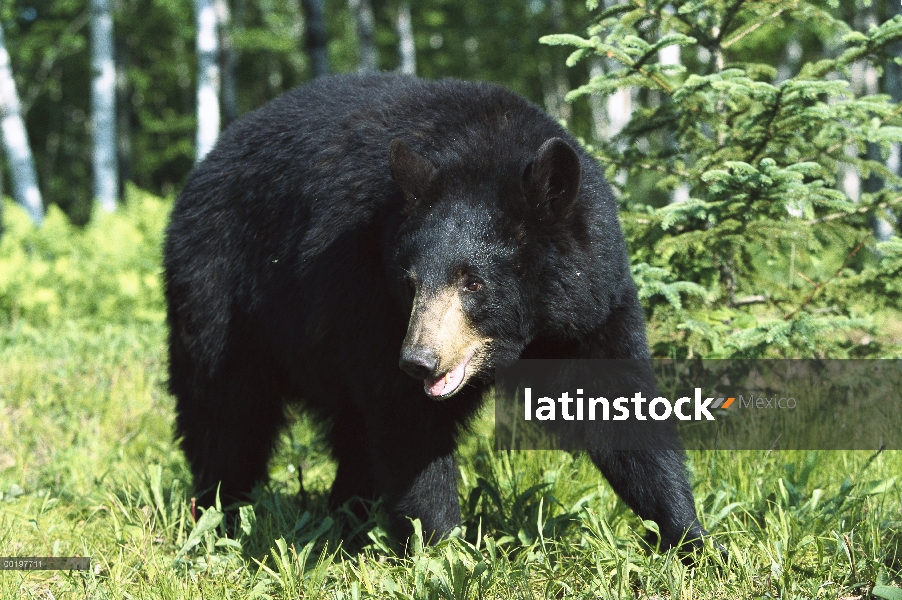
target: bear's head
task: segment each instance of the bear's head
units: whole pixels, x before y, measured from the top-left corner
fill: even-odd
[[[546,140],[536,152],[523,149],[509,158],[493,158],[483,162],[461,159],[444,161],[441,169],[396,138],[389,147],[390,174],[405,199],[394,264],[411,310],[407,332],[401,349],[399,367],[413,377],[423,381],[426,394],[433,399],[446,399],[469,383],[490,381],[494,367],[515,360],[542,329],[549,295],[541,279],[566,253],[574,238],[584,237],[585,222],[574,214],[573,206],[580,190],[581,169],[579,156],[567,142],[557,137]]]

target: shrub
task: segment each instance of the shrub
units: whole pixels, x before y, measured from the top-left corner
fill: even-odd
[[[607,67],[567,96],[571,100],[590,95],[607,96],[622,88],[633,89],[640,104],[620,133],[591,147],[619,191],[637,281],[648,312],[654,351],[658,356],[757,357],[863,356],[900,354],[902,339],[883,336],[883,344],[867,345],[882,319],[898,320],[901,310],[899,284],[902,244],[897,236],[878,244],[870,232],[875,218],[894,220],[893,210],[902,208],[902,178],[884,164],[892,144],[902,141],[902,107],[885,95],[856,95],[850,83],[850,67],[871,63],[878,74],[895,60],[890,45],[902,39],[902,15],[864,32],[854,30],[818,2],[779,3],[718,0],[695,2],[660,0],[623,0],[600,10],[598,0],[588,0],[597,15],[585,36],[555,35],[543,38],[544,43],[576,46],[567,64],[594,57]],[[760,62],[778,56],[773,47],[792,38],[807,43],[804,59],[786,79],[778,80],[776,65]],[[866,192],[853,199],[840,189],[838,177],[851,171],[859,174]],[[658,51],[675,45],[682,49],[683,63],[662,65]],[[688,198],[674,200],[673,192],[680,187]],[[823,48],[841,43],[826,59]]]
[[[0,239],[0,324],[11,325],[21,322],[34,327],[53,326],[71,320],[83,325],[162,323],[165,318],[161,274],[161,241],[172,203],[134,188],[128,188],[124,204],[118,212],[111,214],[97,213],[85,228],[76,227],[54,204],[49,207],[44,224],[39,228],[34,227],[24,210],[7,199],[3,212],[3,233]]]

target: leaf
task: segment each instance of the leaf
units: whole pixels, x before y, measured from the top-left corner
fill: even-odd
[[[883,494],[893,488],[897,478],[893,477],[885,480],[875,482],[873,486],[862,493],[865,495],[878,495]]]
[[[221,523],[223,519],[223,513],[213,508],[208,508],[203,513],[201,517],[195,525],[185,544],[177,554],[175,558],[177,560],[183,556],[194,547],[202,541],[204,534],[215,530]]]
[[[256,522],[256,515],[253,506],[249,505],[239,507],[240,523],[240,529],[243,535],[246,537],[250,536]]]
[[[588,49],[595,48],[595,44],[579,36],[572,34],[553,34],[551,35],[542,36],[539,40],[540,43],[548,45],[569,45]]]
[[[871,592],[874,596],[888,600],[902,600],[902,588],[886,586],[875,586]]]

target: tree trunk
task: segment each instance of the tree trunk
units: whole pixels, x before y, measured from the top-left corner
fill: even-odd
[[[129,60],[128,45],[123,41],[116,41],[116,48],[117,128],[116,132],[118,155],[119,191],[120,197],[124,192],[123,183],[132,180],[132,135],[131,124],[132,94],[127,75]]]
[[[14,199],[27,210],[36,226],[43,221],[43,204],[37,181],[32,153],[30,149],[26,130],[20,114],[19,99],[14,82],[9,55],[6,49],[2,27],[0,27],[0,118],[2,118],[2,133],[4,146],[8,160]]]
[[[197,118],[196,161],[200,162],[213,147],[218,136],[220,125],[219,93],[220,85],[220,76],[218,62],[217,16],[213,0],[194,0],[197,24],[198,83],[197,88]]]
[[[330,71],[327,50],[328,35],[323,14],[323,0],[301,0],[307,23],[307,47],[311,62],[314,78],[328,76]]]
[[[889,94],[895,103],[902,103],[902,66],[892,61],[886,61],[884,68],[884,78],[883,83],[884,91]],[[902,145],[895,141],[890,148],[890,154],[887,161],[887,166],[893,173],[902,176]],[[902,15],[902,5],[892,2],[887,5],[889,13],[885,18],[889,18],[895,15]],[[890,46],[889,50],[891,56],[902,56],[902,41],[899,41]],[[899,231],[902,231],[902,215],[897,211],[890,211],[890,215]]]
[[[399,4],[397,18],[397,28],[399,36],[399,54],[400,60],[399,71],[404,74],[415,75],[416,71],[416,56],[414,39],[412,25],[410,2],[403,1]]]
[[[93,129],[93,184],[94,199],[102,210],[109,212],[115,212],[119,187],[118,181],[116,131],[116,74],[113,50],[113,24],[111,0],[91,0],[91,51],[93,76],[91,97]]]
[[[215,0],[215,6],[217,15],[219,40],[221,49],[220,56],[221,61],[222,87],[221,91],[223,126],[227,126],[238,118],[239,114],[236,77],[237,52],[234,47],[230,30],[231,24],[231,14],[227,0]]]
[[[590,110],[592,116],[594,137],[599,141],[606,140],[606,117],[603,99],[597,94],[590,94],[589,99]],[[590,80],[602,76],[604,72],[602,58],[595,56],[590,59]]]
[[[631,121],[633,93],[632,88],[620,88],[615,93],[608,97],[606,105],[606,110],[608,117],[608,136],[612,137],[617,134]],[[605,0],[604,4],[605,8],[610,8],[619,4],[624,4],[624,0]],[[612,59],[607,59],[610,68],[614,68],[617,63]]]
[[[376,71],[378,67],[377,53],[374,41],[374,17],[370,0],[349,0],[349,7],[355,20],[358,37],[359,56],[358,71],[363,72],[369,72]]]
[[[630,88],[621,88],[607,98],[606,109],[608,117],[608,136],[612,137],[618,134],[629,122],[631,118],[632,108],[632,94]]]
[[[855,63],[851,66],[850,78],[853,89],[856,95],[863,95],[872,96],[880,93],[880,79],[875,66],[869,61],[863,60]],[[863,182],[860,175],[854,167],[847,167],[844,179],[844,187],[848,196],[858,202],[861,191],[872,193],[879,191],[885,185],[881,178],[872,173]],[[881,216],[875,215],[871,218],[872,230],[877,241],[885,241],[892,237],[894,230],[893,225]],[[877,24],[877,18],[872,4],[860,14],[859,28],[864,30]],[[875,144],[869,143],[866,150],[866,157],[870,160],[880,161],[879,147]],[[856,149],[849,149],[850,153],[855,153]]]
[[[681,47],[677,45],[662,48],[659,52],[659,63],[662,65],[681,65]],[[675,203],[684,202],[690,198],[690,188],[686,183],[682,183],[675,188],[671,195],[670,202]],[[671,148],[676,144],[672,137],[668,135],[667,143]]]
[[[570,88],[568,78],[568,71],[566,67],[558,62],[553,62],[549,73],[543,82],[546,109],[558,120],[569,122],[572,116],[572,108],[565,98]],[[565,10],[563,0],[550,0],[549,6],[551,15],[551,32],[560,34],[564,29]]]

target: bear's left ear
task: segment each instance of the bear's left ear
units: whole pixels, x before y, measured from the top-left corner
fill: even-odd
[[[560,138],[550,138],[540,147],[535,158],[526,168],[523,175],[523,186],[529,203],[534,207],[548,212],[556,216],[560,216],[565,213],[579,192],[581,177],[581,167],[578,155],[568,143]]]
[[[436,168],[427,160],[414,152],[400,139],[396,138],[391,143],[389,149],[389,167],[393,179],[403,192],[409,204],[413,205],[421,199],[426,192],[436,173]]]

